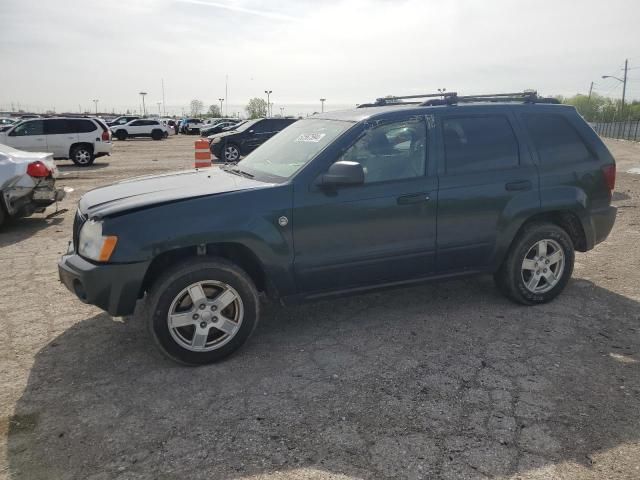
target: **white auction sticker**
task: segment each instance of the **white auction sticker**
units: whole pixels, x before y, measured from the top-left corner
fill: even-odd
[[[304,134],[298,135],[300,136],[296,138],[295,142],[308,142],[317,143],[327,134],[323,133],[313,133],[309,134]]]

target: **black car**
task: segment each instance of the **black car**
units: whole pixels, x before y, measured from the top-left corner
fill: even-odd
[[[234,162],[239,160],[241,156],[246,155],[270,138],[296,121],[296,119],[276,118],[265,118],[248,121],[232,131],[220,133],[210,138],[210,150],[217,158],[226,162]]]
[[[114,315],[131,315],[139,298],[145,302],[145,319],[155,342],[168,357],[187,364],[210,363],[238,349],[253,332],[260,315],[259,291],[284,304],[470,274],[493,274],[497,288],[516,303],[536,306],[552,300],[565,288],[573,272],[575,251],[588,252],[609,236],[617,214],[611,203],[616,173],[615,160],[597,134],[572,107],[532,94],[463,97],[447,93],[443,100],[429,93],[420,104],[379,103],[370,108],[325,113],[300,120],[276,135],[237,164],[146,177],[88,191],[79,201],[70,251],[58,262],[61,281],[85,303],[96,305]],[[273,122],[283,122],[275,119],[250,122],[242,132],[228,135],[238,145]]]
[[[222,132],[225,128],[239,124],[239,120],[223,120],[206,127],[201,128],[200,131],[202,137],[206,137]]]

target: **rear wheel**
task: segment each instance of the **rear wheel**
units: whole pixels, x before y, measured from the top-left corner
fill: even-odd
[[[168,271],[152,286],[147,297],[148,325],[151,335],[162,352],[174,361],[191,365],[208,364],[222,359],[240,348],[249,337],[257,324],[259,313],[259,301],[256,288],[246,273],[234,264],[224,259],[202,260],[198,259],[176,266]]]
[[[153,130],[151,134],[151,138],[154,140],[161,140],[163,137],[163,132],[160,130]]]
[[[93,149],[88,145],[77,145],[71,149],[70,157],[74,164],[81,166],[89,166],[94,162],[95,158],[93,153]]]
[[[506,296],[519,303],[531,305],[549,302],[557,296],[564,289],[570,278],[573,270],[575,254],[572,240],[565,230],[554,224],[548,223],[534,223],[527,226],[515,240],[502,266],[493,276],[498,287]]]
[[[226,162],[237,162],[240,158],[240,153],[239,148],[234,143],[229,143],[224,146],[223,155],[223,160]]]
[[[116,133],[116,138],[120,141],[124,141],[127,139],[128,135],[126,131],[124,130],[118,130]]]

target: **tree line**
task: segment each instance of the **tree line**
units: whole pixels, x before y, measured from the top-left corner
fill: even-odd
[[[214,104],[210,105],[206,113],[204,110],[204,104],[201,100],[193,99],[190,103],[190,113],[192,117],[198,117],[203,116],[215,118],[219,118],[223,117],[220,107]],[[264,99],[257,97],[250,99],[245,109],[248,118],[253,119],[266,117],[267,113],[267,103]]]
[[[566,97],[560,96],[556,97],[564,104],[573,105],[584,118],[590,122],[599,122],[630,121],[640,120],[640,101],[635,100],[630,103],[625,102],[624,109],[621,109],[621,100],[602,96],[596,93],[592,93],[591,97],[581,94],[570,97]]]

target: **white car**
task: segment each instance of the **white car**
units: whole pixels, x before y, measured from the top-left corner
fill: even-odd
[[[40,152],[51,152],[55,159],[71,159],[76,165],[83,166],[91,165],[97,157],[111,154],[112,148],[111,133],[107,126],[99,119],[84,117],[54,117],[24,120],[4,131],[0,132],[0,143],[22,150]]]
[[[63,190],[55,188],[55,179],[58,173],[52,154],[40,152],[25,152],[0,144],[0,227],[9,217],[21,217],[28,216],[36,212],[42,212],[49,205],[64,198],[65,194]]]
[[[154,140],[160,140],[168,136],[168,128],[159,121],[152,119],[136,119],[138,120],[133,120],[123,125],[112,126],[111,130],[113,134],[117,139],[122,141],[128,138],[139,137],[150,137]]]

